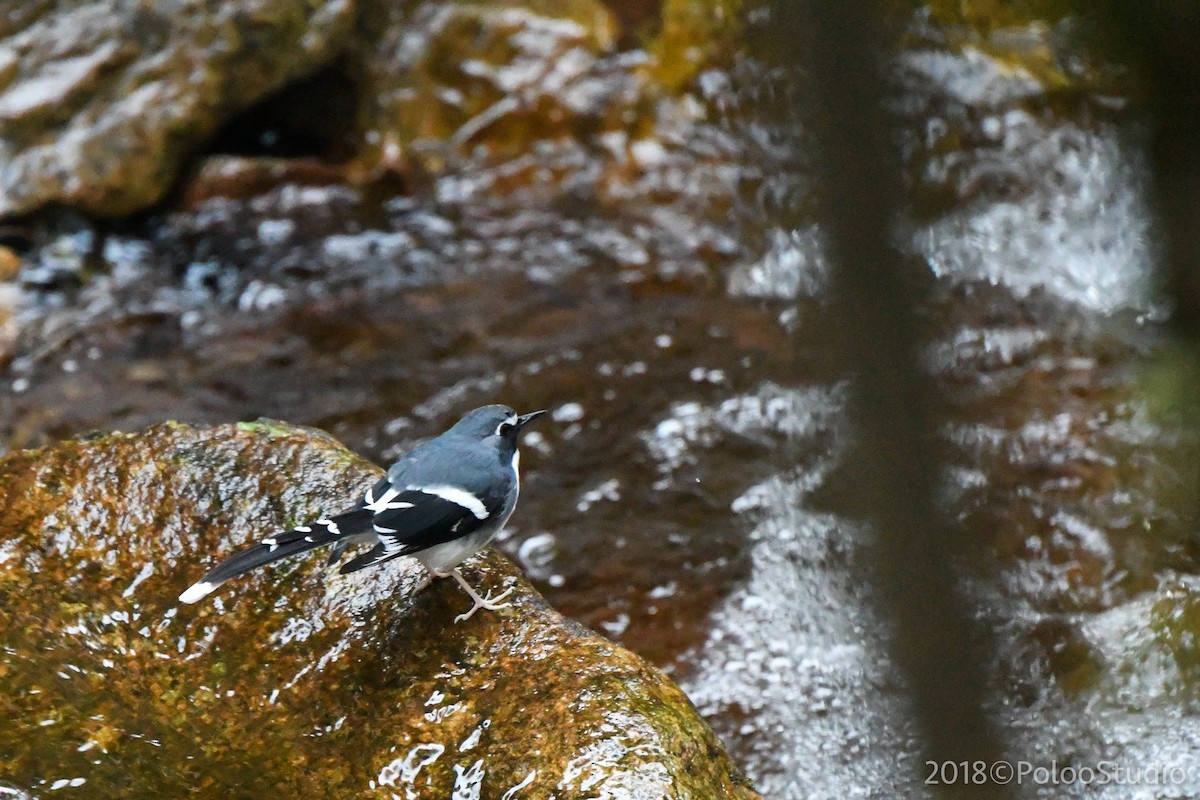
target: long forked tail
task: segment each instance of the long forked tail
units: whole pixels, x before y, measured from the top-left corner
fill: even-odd
[[[364,509],[357,509],[329,519],[323,519],[268,537],[255,546],[235,554],[212,569],[179,596],[179,600],[186,604],[195,603],[207,596],[225,582],[254,569],[321,546],[343,541],[370,528],[372,512]]]

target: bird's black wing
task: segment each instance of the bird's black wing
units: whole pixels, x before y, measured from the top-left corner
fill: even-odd
[[[439,489],[441,493],[417,490],[406,490],[395,496],[394,503],[406,505],[377,512],[372,521],[372,527],[379,541],[372,549],[357,556],[339,570],[345,574],[401,556],[408,555],[468,535],[487,523],[495,510],[488,510],[483,518],[474,512],[475,504],[463,498],[467,505],[448,498],[443,495],[455,496],[454,492],[446,491],[447,487],[429,487]]]
[[[488,524],[495,524],[513,484],[510,470],[501,469],[498,462],[476,449],[444,447],[433,457],[417,458],[401,469],[394,465],[387,478],[380,482],[366,498],[365,508],[373,509],[372,527],[380,541],[375,547],[351,560],[340,569],[343,574],[404,555],[408,555],[467,535]]]

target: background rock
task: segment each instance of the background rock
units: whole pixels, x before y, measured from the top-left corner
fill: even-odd
[[[231,114],[318,65],[344,46],[353,31],[355,5],[352,0],[250,0],[232,5],[215,0],[190,0],[180,3],[126,3],[115,0],[98,1],[65,5],[43,3],[0,17],[0,217],[28,213],[50,203],[64,203],[101,216],[129,214],[159,200],[176,179],[180,164]]]

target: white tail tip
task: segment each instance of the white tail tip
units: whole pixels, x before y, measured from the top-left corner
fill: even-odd
[[[179,599],[182,603],[189,604],[195,603],[202,599],[218,588],[219,584],[202,581],[193,585],[180,595]]]

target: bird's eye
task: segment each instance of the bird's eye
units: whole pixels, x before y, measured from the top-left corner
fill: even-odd
[[[504,436],[511,432],[515,427],[511,422],[501,422],[497,429],[496,434],[500,436]]]

